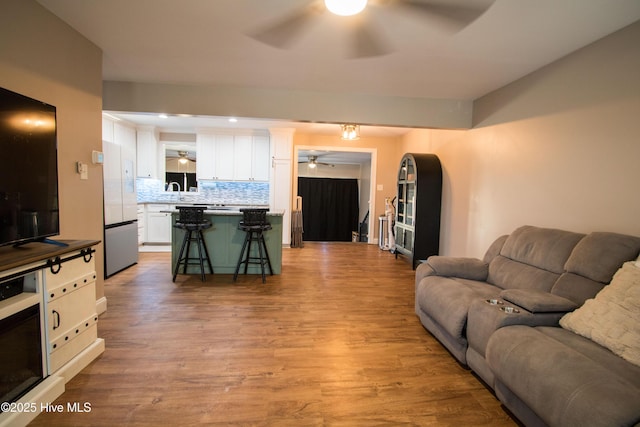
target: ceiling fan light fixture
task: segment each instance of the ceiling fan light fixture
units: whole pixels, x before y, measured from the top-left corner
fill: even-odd
[[[342,124],[341,127],[341,140],[358,140],[360,136],[360,129],[359,125],[351,124]]]
[[[179,159],[179,163],[185,165],[183,164],[187,164],[189,160],[188,159],[188,153],[185,151],[178,151]]]
[[[329,11],[337,15],[342,16],[350,16],[355,15],[363,11],[367,4],[367,0],[324,0],[326,6]]]

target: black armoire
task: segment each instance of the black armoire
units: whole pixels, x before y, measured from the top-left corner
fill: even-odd
[[[437,156],[432,154],[415,154],[407,153],[402,158],[398,174],[398,186],[395,229],[395,237],[396,243],[395,250],[396,258],[399,254],[408,258],[414,270],[421,260],[426,260],[430,255],[439,255],[439,246],[442,188],[442,171],[440,162]]]

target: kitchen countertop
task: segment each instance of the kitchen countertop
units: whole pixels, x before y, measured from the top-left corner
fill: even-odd
[[[153,205],[164,205],[187,206],[208,206],[233,207],[242,208],[246,207],[267,208],[270,206],[266,205],[241,204],[235,203],[225,203],[215,202],[205,203],[201,202],[179,201],[171,200],[173,201],[155,201],[137,202],[138,205],[148,204]]]
[[[234,216],[241,215],[240,208],[253,208],[262,209],[266,208],[261,206],[231,207],[221,207],[211,206],[204,209],[206,210],[203,212],[208,215],[229,216]],[[271,210],[267,212],[267,216],[284,216],[284,210]],[[174,209],[172,210],[164,210],[160,212],[168,213],[177,214],[179,209]],[[191,206],[189,205],[183,205],[186,206]]]

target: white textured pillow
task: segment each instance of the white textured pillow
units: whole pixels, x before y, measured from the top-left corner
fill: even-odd
[[[610,284],[606,286],[592,299],[587,300],[582,307],[562,317],[559,323],[562,327],[594,341],[635,365],[640,366],[640,268],[636,266],[637,262],[631,261],[624,264],[615,274]]]

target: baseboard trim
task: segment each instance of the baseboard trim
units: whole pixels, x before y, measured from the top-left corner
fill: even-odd
[[[65,383],[72,379],[74,377],[94,360],[104,352],[105,348],[105,344],[104,339],[99,338],[77,355],[70,361],[53,374],[63,378]]]
[[[45,379],[33,389],[16,402],[26,405],[29,409],[33,408],[35,411],[29,411],[7,412],[0,413],[0,427],[10,427],[26,426],[38,416],[46,406],[52,403],[65,392],[65,379],[59,376],[53,375]]]
[[[106,297],[102,297],[96,301],[96,310],[98,315],[100,315],[106,312],[107,310],[107,299]]]

